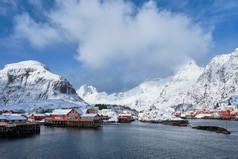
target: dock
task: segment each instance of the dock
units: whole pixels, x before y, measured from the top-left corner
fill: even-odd
[[[81,128],[79,127],[86,128],[96,128],[101,127],[102,123],[103,122],[98,122],[94,120],[86,119],[82,120],[84,119],[66,120],[59,120],[47,119],[46,117],[44,125],[46,126],[59,127],[76,127]]]
[[[16,124],[14,123],[12,124],[8,123],[0,122],[0,137],[10,137],[23,136],[36,134],[40,133],[40,124],[36,123],[20,123]]]

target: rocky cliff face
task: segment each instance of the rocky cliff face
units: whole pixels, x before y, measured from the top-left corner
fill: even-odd
[[[173,77],[169,77],[165,79],[153,79],[147,80],[142,83],[138,86],[129,91],[116,94],[106,95],[102,96],[97,91],[90,94],[80,94],[83,99],[90,103],[96,103],[115,104],[126,105],[134,109],[141,111],[152,109],[159,109],[170,110],[172,105],[173,106],[184,103],[188,104],[201,105],[207,105],[212,107],[216,104],[228,99],[233,96],[238,96],[238,52],[237,48],[234,52],[214,57],[204,69],[200,67],[193,61],[188,64],[178,71]],[[79,89],[78,93],[81,91]]]
[[[210,62],[205,68],[204,71],[198,79],[195,85],[190,89],[189,93],[191,97],[196,104],[213,105],[222,101],[238,93],[238,50],[237,50],[230,54],[227,54],[214,57]]]
[[[51,73],[48,68],[44,65],[36,61],[26,61],[22,62],[6,65],[3,70],[0,70],[0,105],[4,106],[6,105],[8,106],[20,103],[38,101],[51,99],[55,100],[58,99],[71,102],[77,102],[83,105],[87,105],[77,94],[75,90],[69,82],[64,78],[58,75]]]

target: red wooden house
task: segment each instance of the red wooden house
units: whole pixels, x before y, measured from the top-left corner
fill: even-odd
[[[103,120],[107,120],[111,118],[107,115],[103,115]]]
[[[219,111],[219,116],[228,117],[232,116],[231,115],[231,110],[227,110],[225,111]]]
[[[10,111],[6,110],[5,110],[1,113],[4,114],[22,114],[22,112],[15,111],[11,110]]]
[[[75,109],[55,109],[52,113],[52,120],[69,120],[76,119],[80,119],[80,114],[81,116],[82,112],[78,110],[77,112]]]
[[[132,118],[131,114],[119,114],[118,117],[118,119],[131,119]]]
[[[84,121],[99,121],[103,119],[102,117],[101,117],[97,114],[83,114],[82,116],[81,114],[81,119],[79,120]]]
[[[13,115],[15,116],[6,116],[0,115],[0,122],[3,123],[13,124],[14,122],[15,124],[22,123],[26,123],[27,122],[27,118],[23,116],[19,115],[17,116]]]
[[[177,117],[180,117],[181,113],[179,112],[173,112],[172,114]]]
[[[197,111],[196,114],[205,114],[205,111]]]
[[[29,120],[34,121],[39,121],[46,118],[46,115],[44,114],[32,114],[29,118]]]
[[[131,122],[132,121],[132,117],[131,114],[119,114],[118,117],[118,122]]]
[[[233,111],[229,114],[232,116],[238,116],[238,112]]]

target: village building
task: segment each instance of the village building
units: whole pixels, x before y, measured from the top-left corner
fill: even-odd
[[[21,115],[16,115],[8,116],[0,115],[0,136],[8,136],[6,137],[13,136],[22,136],[36,134],[36,133],[40,133],[40,124],[35,123],[31,123],[27,122],[27,118]]]
[[[98,121],[102,119],[98,114],[83,114],[81,117],[81,121]]]
[[[6,110],[2,111],[3,116],[4,115],[7,114],[22,114],[24,112],[9,110],[11,111],[7,110]]]
[[[179,112],[173,112],[172,114],[177,117],[180,117],[181,113]]]
[[[45,125],[50,126],[54,126],[71,127],[99,127],[102,120],[98,114],[83,114],[83,112],[81,110],[77,109],[57,109],[53,111],[50,118],[46,118],[45,121]]]
[[[110,119],[111,116],[115,115],[115,112],[111,109],[103,109],[99,111],[99,114],[103,116],[103,120],[107,120]]]
[[[27,122],[27,118],[23,116],[20,115],[16,116],[17,115],[12,116],[8,116],[0,115],[0,122],[3,123],[13,124],[14,122],[15,124],[22,123],[26,123]]]
[[[224,117],[230,117],[231,113],[231,110],[224,110],[226,111],[221,111],[217,112],[219,113],[219,116]]]
[[[52,112],[51,116],[52,114],[52,120],[65,120],[76,119],[80,119],[80,115],[83,113],[81,111],[79,112],[74,109],[56,109]]]
[[[47,115],[45,114],[31,114],[28,120],[33,122],[36,121],[40,121],[46,118]]]
[[[118,122],[131,122],[132,121],[132,117],[131,114],[119,114],[118,117]]]

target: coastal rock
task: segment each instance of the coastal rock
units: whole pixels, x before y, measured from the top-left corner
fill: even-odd
[[[194,126],[196,127],[192,127],[192,128],[201,130],[214,131],[217,133],[230,134],[231,134],[227,129],[215,126]]]

